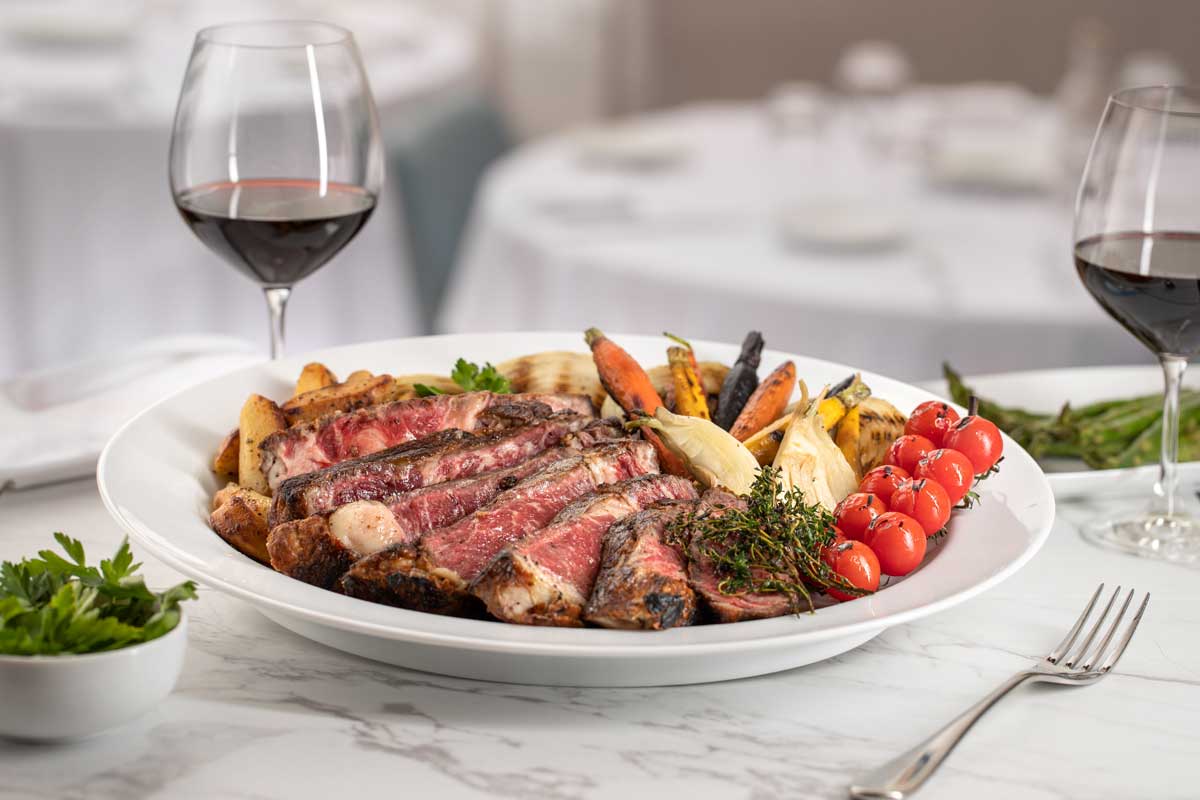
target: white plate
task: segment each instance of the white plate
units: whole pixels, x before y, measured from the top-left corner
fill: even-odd
[[[1002,405],[1020,407],[1033,412],[1056,413],[1067,400],[1076,406],[1104,400],[1161,393],[1163,388],[1162,372],[1157,366],[1115,366],[1043,370],[965,377],[964,382],[984,397]],[[1078,460],[1052,459],[1044,465],[1050,485],[1058,499],[1120,494],[1149,494],[1158,475],[1157,465],[1123,469],[1093,470]],[[1200,462],[1188,462],[1180,465],[1180,479],[1191,488],[1200,483]],[[941,397],[948,397],[949,393],[944,379],[921,384]],[[1200,388],[1200,374],[1186,373],[1184,384],[1190,388]]]
[[[943,545],[933,550],[920,570],[872,596],[800,616],[654,632],[540,628],[438,616],[373,604],[322,590],[274,572],[233,551],[206,524],[210,497],[218,483],[207,467],[215,445],[233,424],[248,392],[285,397],[303,362],[319,358],[340,375],[360,368],[380,372],[444,372],[457,357],[494,362],[535,351],[583,348],[581,333],[503,333],[434,337],[355,345],[244,369],[187,390],[148,409],[118,432],[99,459],[98,484],[107,508],[139,546],[181,572],[212,587],[247,600],[284,627],[333,647],[406,667],[456,676],[519,683],[594,686],[668,685],[722,680],[773,672],[828,658],[867,641],[886,627],[928,615],[966,600],[1005,579],[1032,557],[1045,541],[1054,517],[1054,499],[1043,475],[1031,458],[1008,440],[1004,470],[988,482],[980,508],[953,520]],[[763,374],[788,356],[811,386],[836,381],[851,372],[849,367],[768,350],[763,356]],[[905,410],[933,395],[890,379],[864,373],[873,390]],[[613,336],[638,359],[650,365],[664,361],[665,340],[660,337]],[[733,362],[737,346],[696,342],[699,358]]]

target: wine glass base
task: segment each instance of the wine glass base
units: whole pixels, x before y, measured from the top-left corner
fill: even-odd
[[[1189,516],[1143,513],[1132,517],[1098,520],[1083,526],[1080,531],[1084,539],[1099,546],[1148,558],[1200,566],[1200,520]]]

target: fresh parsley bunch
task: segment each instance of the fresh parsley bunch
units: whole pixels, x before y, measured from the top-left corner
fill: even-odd
[[[53,534],[67,558],[51,550],[41,550],[36,558],[0,563],[0,653],[12,655],[44,655],[106,651],[152,640],[174,629],[180,618],[179,602],[197,597],[195,584],[189,580],[160,593],[150,591],[137,571],[142,564],[135,562],[126,540],[111,559],[102,560],[98,567],[87,566],[82,543],[61,533]]]
[[[477,391],[489,391],[502,394],[512,392],[511,386],[507,378],[498,372],[490,362],[485,362],[483,368],[460,357],[456,362],[450,376],[451,380],[462,388],[464,392]],[[423,384],[414,384],[416,395],[422,397],[446,393],[442,390]]]

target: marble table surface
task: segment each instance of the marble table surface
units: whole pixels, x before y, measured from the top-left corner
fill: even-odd
[[[177,689],[158,709],[124,728],[81,742],[53,746],[0,742],[0,798],[319,798],[372,795],[510,798],[842,798],[850,777],[903,751],[1053,645],[1101,579],[1154,592],[1146,618],[1116,674],[1089,689],[1031,687],[1020,689],[977,726],[919,797],[1042,800],[1057,798],[1197,798],[1200,788],[1200,571],[1103,552],[1082,542],[1073,526],[1096,512],[1096,506],[1065,505],[1047,547],[1017,575],[999,587],[948,612],[888,631],[856,650],[817,665],[754,679],[686,687],[643,689],[573,689],[490,684],[412,672],[351,656],[302,639],[270,622],[248,606],[208,589],[194,606],[186,665]],[[62,530],[84,541],[92,556],[107,555],[122,538],[90,481],[0,494],[0,558],[16,558],[48,545],[51,531]],[[144,568],[152,585],[179,579],[172,571],[151,561]]]

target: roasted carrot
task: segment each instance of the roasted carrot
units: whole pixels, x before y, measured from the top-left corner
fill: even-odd
[[[637,361],[622,348],[609,339],[597,328],[589,328],[585,333],[585,341],[591,349],[601,383],[605,390],[627,414],[640,411],[652,415],[663,403],[647,374]]]
[[[794,363],[789,360],[780,365],[761,382],[751,395],[730,430],[730,434],[739,441],[744,441],[779,418],[788,404],[796,383],[796,371]]]
[[[739,357],[726,375],[719,394],[716,411],[713,420],[718,426],[726,430],[730,429],[758,384],[757,370],[759,365],[764,344],[761,332],[751,330],[744,340]]]
[[[698,376],[700,373],[698,362],[695,355],[694,349],[690,342],[680,337],[669,332],[664,332],[664,336],[680,345],[686,349],[688,358],[692,369]]]
[[[705,393],[697,372],[689,358],[689,352],[686,348],[674,346],[667,349],[669,367],[674,385],[675,413],[686,416],[696,417],[709,420],[710,416]]]

